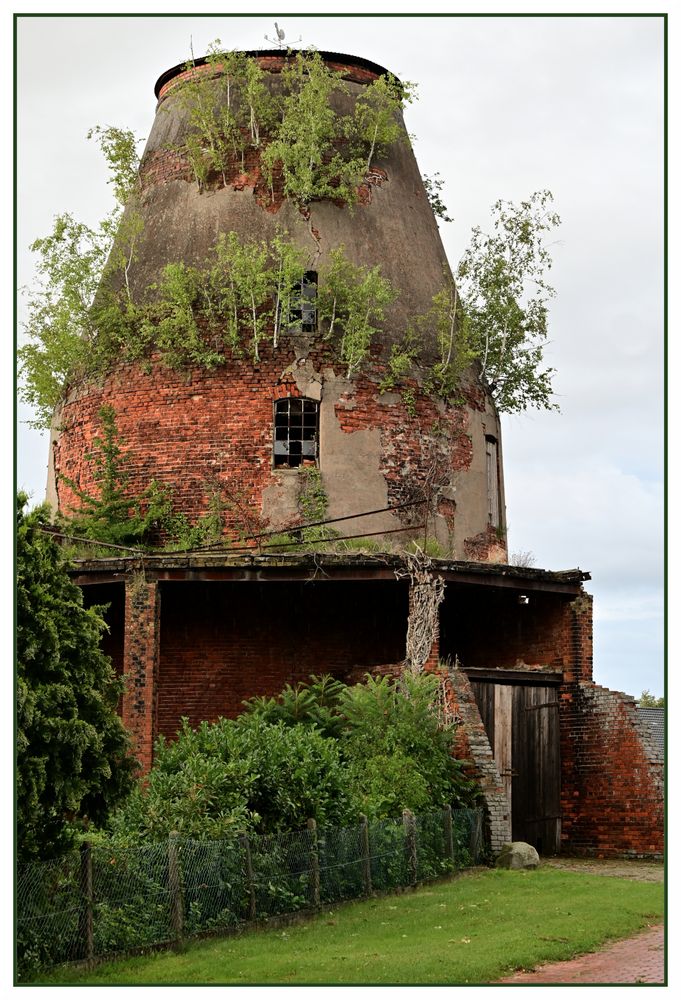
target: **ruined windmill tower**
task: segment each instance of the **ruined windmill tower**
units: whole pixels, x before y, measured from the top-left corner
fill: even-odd
[[[120,349],[104,373],[69,387],[55,417],[48,496],[65,513],[98,487],[91,458],[104,404],[113,411],[125,456],[130,496],[140,496],[152,480],[172,493],[172,505],[190,527],[215,513],[219,530],[209,546],[79,560],[73,575],[90,603],[108,604],[107,651],[128,681],[122,711],[143,768],[150,767],[155,737],[175,734],[183,715],[193,724],[239,713],[245,699],[324,672],[353,682],[367,673],[436,668],[443,659],[447,706],[459,723],[460,749],[484,787],[494,849],[510,838],[529,841],[548,854],[561,848],[638,853],[661,851],[660,759],[651,757],[627,700],[592,683],[591,605],[580,569],[557,572],[507,566],[499,420],[490,394],[471,365],[456,357],[457,300],[432,210],[397,108],[389,116],[401,132],[373,146],[370,131],[358,148],[347,136],[357,108],[378,106],[387,71],[364,59],[328,53],[301,56],[275,51],[224,55],[166,71],[156,84],[157,116],[143,157],[135,200],[134,251],[103,290],[139,309],[132,339],[129,309],[115,329]],[[343,537],[365,536],[379,549],[271,547],[271,532],[299,541],[306,523]],[[299,103],[298,132],[281,129],[277,148],[272,138],[288,97],[311,81],[318,87]],[[434,553],[432,565],[408,563],[403,552],[414,540]],[[303,158],[308,138],[335,122],[334,139]],[[430,606],[426,630],[414,640],[414,610]],[[628,801],[634,787],[642,812],[632,818]],[[169,541],[168,527],[160,525],[157,541]],[[610,827],[599,825],[606,799]]]
[[[416,369],[401,387],[384,388],[392,349],[399,347],[414,319],[427,313],[448,269],[437,225],[401,120],[401,136],[388,144],[357,177],[354,206],[328,193],[304,199],[287,192],[281,164],[275,162],[270,182],[265,175],[266,134],[249,140],[218,170],[209,167],[198,185],[186,144],[195,133],[186,88],[219,120],[225,103],[248,101],[236,83],[228,95],[220,62],[200,60],[190,68],[179,66],[163,74],[156,85],[157,113],[142,162],[137,210],[142,224],[128,278],[133,298],[148,299],[168,263],[204,267],[221,235],[235,233],[240,241],[271,244],[279,235],[298,248],[303,269],[298,310],[264,320],[256,358],[249,342],[248,308],[239,309],[243,343],[236,352],[220,337],[224,363],[208,370],[185,365],[175,371],[160,363],[149,372],[121,363],[103,383],[67,398],[57,421],[69,430],[53,446],[52,496],[66,510],[76,499],[58,475],[64,470],[85,489],[92,487],[92,466],[86,463],[102,402],[112,406],[127,451],[131,490],[142,491],[152,477],[172,488],[175,506],[191,521],[206,513],[211,496],[223,495],[225,538],[286,529],[301,519],[300,499],[307,467],[318,468],[326,519],[377,511],[370,516],[336,524],[342,535],[391,533],[398,544],[428,537],[442,555],[505,562],[504,508],[498,421],[491,396],[469,371],[451,402],[420,390]],[[342,358],[340,321],[322,317],[315,298],[328,292],[326,277],[339,247],[350,264],[366,272],[378,266],[393,293],[362,360]],[[341,132],[358,102],[387,71],[363,59],[322,53],[323,66],[344,81],[328,97]],[[282,53],[250,53],[249,58],[263,72],[259,82],[277,98],[285,88],[281,73],[297,60]],[[419,330],[420,381],[442,356],[435,322]],[[349,156],[340,135],[331,153]],[[207,150],[211,139],[200,136]]]

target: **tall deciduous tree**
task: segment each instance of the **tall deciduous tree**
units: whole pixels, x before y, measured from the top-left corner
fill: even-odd
[[[551,397],[554,369],[543,367],[543,354],[547,336],[547,302],[556,293],[546,278],[553,262],[545,243],[545,236],[560,224],[560,218],[551,208],[553,197],[549,191],[539,191],[518,205],[500,200],[493,206],[494,228],[492,233],[483,233],[479,226],[474,228],[471,242],[458,267],[457,282],[464,306],[468,343],[480,361],[482,378],[489,385],[499,410],[516,413],[530,407],[558,409]]]
[[[126,797],[132,785],[133,760],[130,755],[129,740],[115,709],[123,686],[116,677],[110,660],[100,649],[100,638],[106,626],[99,608],[84,608],[80,589],[70,581],[59,545],[43,530],[49,522],[46,507],[25,514],[26,495],[19,494],[17,507],[17,788],[18,853],[21,860],[42,859],[59,855],[71,845],[76,823],[90,820],[101,824],[112,807]]]

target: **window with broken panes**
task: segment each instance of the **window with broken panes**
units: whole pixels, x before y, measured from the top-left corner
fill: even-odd
[[[290,331],[296,331],[306,333],[316,332],[317,326],[317,282],[318,276],[316,271],[305,271],[301,283],[290,310],[288,325]]]
[[[274,466],[282,468],[292,468],[300,466],[305,462],[316,462],[318,454],[319,405],[316,401],[299,397],[288,397],[275,401],[274,410]]]

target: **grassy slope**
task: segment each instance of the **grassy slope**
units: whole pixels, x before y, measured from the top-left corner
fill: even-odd
[[[41,982],[114,984],[293,983],[429,983],[454,984],[490,982],[518,968],[529,968],[543,961],[566,959],[661,920],[663,911],[663,885],[609,877],[586,875],[546,868],[532,872],[478,871],[413,892],[344,905],[308,922],[283,929],[246,933],[242,937],[191,943],[182,954],[163,953],[104,965],[84,975],[65,968]]]

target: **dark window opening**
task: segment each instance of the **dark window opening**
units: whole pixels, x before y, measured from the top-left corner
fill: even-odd
[[[319,405],[316,401],[299,397],[287,397],[274,402],[274,466],[284,468],[294,468],[306,463],[316,463],[318,456]]]
[[[290,310],[288,324],[289,330],[306,333],[316,332],[317,326],[317,286],[318,276],[316,271],[305,271],[299,289],[295,297]]]

